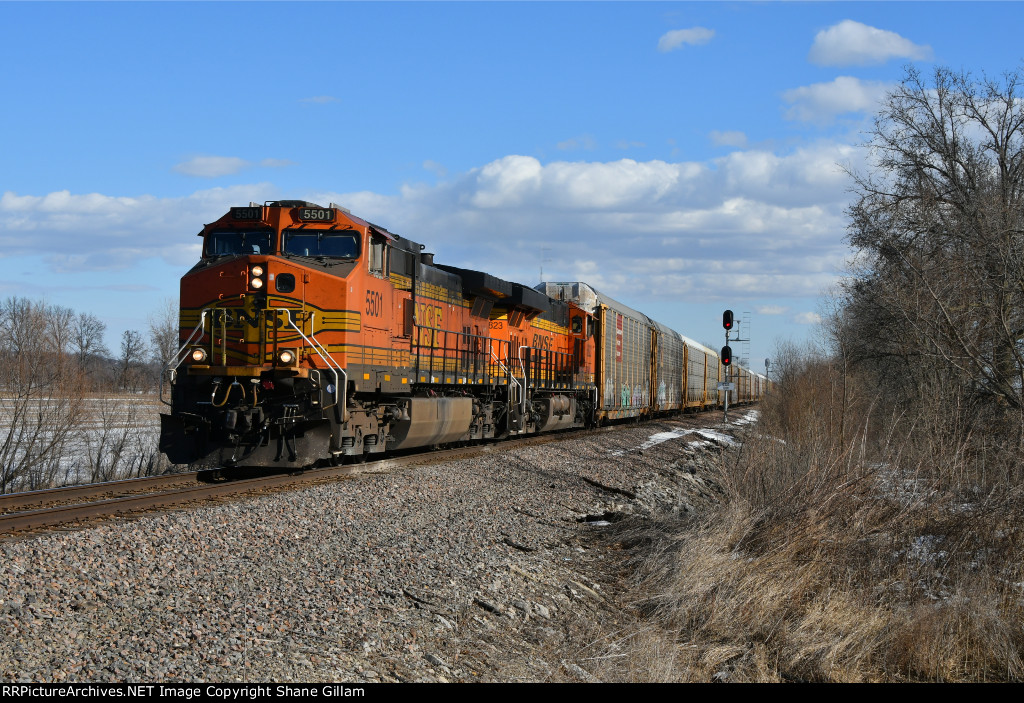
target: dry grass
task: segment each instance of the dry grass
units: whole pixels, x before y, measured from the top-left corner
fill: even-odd
[[[893,413],[875,424],[873,403],[847,392],[845,407],[835,407],[837,395],[818,369],[813,377],[766,403],[761,422],[738,453],[724,454],[719,477],[728,497],[717,512],[699,519],[621,523],[614,538],[629,549],[636,575],[635,602],[648,630],[617,646],[601,677],[613,680],[766,681],[1018,681],[1024,678],[1024,581],[1021,536],[1024,513],[1019,459],[993,436],[981,437],[966,413]]]

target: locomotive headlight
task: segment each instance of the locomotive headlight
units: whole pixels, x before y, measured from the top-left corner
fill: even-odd
[[[261,289],[264,284],[262,277],[265,271],[263,265],[256,264],[249,267],[249,282],[250,288],[257,290]]]
[[[277,358],[279,363],[283,365],[290,365],[294,363],[296,356],[294,350],[285,349],[278,351]]]
[[[190,356],[193,362],[198,363],[204,363],[207,359],[207,352],[201,348],[197,348],[192,350]]]

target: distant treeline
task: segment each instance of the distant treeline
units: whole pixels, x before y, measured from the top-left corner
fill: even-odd
[[[122,391],[126,392],[155,391],[161,370],[177,349],[178,331],[178,310],[173,301],[168,301],[160,311],[150,316],[146,331],[127,330],[122,334],[118,349],[110,350],[105,343],[106,324],[91,313],[20,297],[11,297],[0,301],[0,356],[6,360],[16,360],[20,369],[48,369],[64,377],[70,371],[88,392]],[[1,389],[14,379],[0,376]]]
[[[123,333],[119,350],[113,353],[104,344],[106,325],[93,314],[19,297],[0,300],[0,492],[31,490],[72,483],[89,482],[154,473],[167,468],[155,449],[156,414],[150,403],[125,403],[117,394],[155,393],[162,368],[177,348],[177,308],[170,303],[150,318],[148,335],[133,329]]]

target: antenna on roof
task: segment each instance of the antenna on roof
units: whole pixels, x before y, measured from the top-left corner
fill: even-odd
[[[553,260],[545,257],[545,252],[550,252],[552,248],[548,247],[542,247],[541,250],[540,276],[540,283],[544,282],[543,265],[546,261],[547,263]]]

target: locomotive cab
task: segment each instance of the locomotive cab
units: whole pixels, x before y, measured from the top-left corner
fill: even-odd
[[[199,233],[203,238],[201,260],[181,279],[180,351],[165,371],[171,385],[170,414],[162,416],[161,448],[173,462],[225,466],[241,463],[265,465],[281,462],[308,464],[323,455],[322,447],[345,411],[346,374],[326,346],[352,326],[352,317],[340,314],[330,318],[308,300],[319,288],[332,287],[341,308],[348,295],[342,280],[357,269],[367,230],[337,207],[324,208],[300,201],[280,201],[234,208]]]

